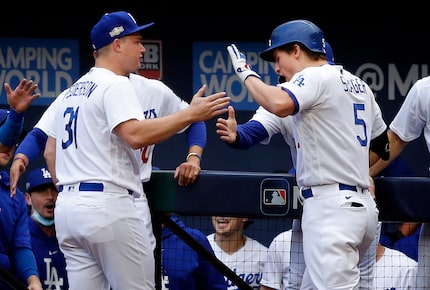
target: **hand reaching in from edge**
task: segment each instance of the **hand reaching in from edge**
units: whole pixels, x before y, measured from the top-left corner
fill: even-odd
[[[19,113],[23,113],[31,104],[34,100],[40,97],[40,93],[34,93],[37,88],[38,88],[38,84],[33,84],[32,80],[28,81],[23,78],[16,88],[12,91],[11,87],[10,87],[9,83],[4,83],[4,87],[6,91],[8,103],[13,110]]]
[[[228,117],[227,119],[219,118],[218,117],[216,125],[217,129],[216,132],[220,137],[220,139],[228,143],[233,143],[236,141],[237,133],[237,122],[235,116],[235,111],[233,107],[229,105],[228,110]]]
[[[14,197],[16,193],[17,186],[19,179],[26,170],[26,166],[29,162],[28,158],[25,155],[21,154],[17,154],[14,158],[14,159],[10,167],[10,197]]]
[[[203,85],[193,97],[192,101],[190,103],[189,109],[193,111],[193,122],[201,121],[205,121],[222,114],[227,112],[227,107],[230,101],[230,97],[226,97],[226,92],[220,92],[216,93],[206,96],[202,96],[206,89],[206,85]]]

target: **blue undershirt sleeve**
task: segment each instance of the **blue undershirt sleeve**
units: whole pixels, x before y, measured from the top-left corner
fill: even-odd
[[[261,123],[255,120],[251,120],[243,124],[239,124],[237,127],[237,140],[233,143],[226,143],[231,147],[237,149],[247,149],[259,143],[269,137],[269,135],[267,131]]]
[[[39,276],[39,273],[38,273],[36,260],[34,254],[31,249],[27,248],[17,248],[14,252],[14,259],[16,267],[17,272],[26,282],[29,277],[29,276],[34,275]]]
[[[48,136],[45,132],[38,128],[33,128],[26,136],[20,144],[16,150],[15,154],[20,153],[26,155],[30,162],[37,158],[41,154],[43,154],[47,140]]]
[[[15,146],[18,142],[22,131],[24,120],[24,113],[18,113],[14,110],[10,110],[10,112],[6,118],[5,122],[0,127],[0,143],[5,146]]]
[[[186,131],[187,135],[188,147],[195,146],[195,145],[199,146],[204,149],[207,141],[207,135],[205,122],[201,121],[202,122],[196,122],[191,124]]]

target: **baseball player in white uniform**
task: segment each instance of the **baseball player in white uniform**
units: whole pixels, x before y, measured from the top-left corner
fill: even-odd
[[[279,233],[272,241],[269,246],[268,255],[268,259],[265,264],[263,275],[261,282],[261,289],[300,289],[301,282],[305,267],[304,259],[302,254],[303,250],[301,237],[302,233],[301,229],[294,229],[294,223],[293,228],[289,230]],[[294,271],[294,267],[299,267],[303,267],[303,271]],[[294,230],[297,232],[293,235]]]
[[[201,98],[205,88],[204,85],[195,96],[189,107],[165,118],[145,119],[139,101],[127,76],[140,67],[140,62],[144,49],[139,31],[150,25],[138,26],[130,14],[120,11],[105,14],[94,27],[91,33],[91,38],[96,54],[95,66],[72,86],[58,97],[60,101],[55,116],[55,121],[48,130],[49,137],[46,144],[45,156],[51,172],[55,172],[60,192],[56,207],[55,219],[60,246],[66,257],[70,289],[154,289],[154,258],[149,236],[143,229],[145,225],[135,205],[133,196],[140,197],[143,193],[142,183],[140,177],[140,167],[134,150],[164,140],[194,122],[203,121],[224,112],[230,98],[224,98],[225,92]]]
[[[276,72],[291,80],[273,87],[264,83],[258,74],[251,69],[244,56],[233,44],[227,47],[235,71],[257,102],[269,111],[281,117],[293,115],[296,127],[295,138],[297,153],[297,183],[300,188],[303,205],[302,225],[304,254],[306,266],[301,289],[353,289],[359,286],[360,274],[358,263],[374,240],[377,232],[378,212],[375,202],[368,191],[369,183],[369,148],[388,159],[386,126],[372,92],[367,84],[338,65],[329,65],[325,56],[324,33],[314,24],[306,20],[295,20],[284,23],[273,30],[268,48],[260,54],[261,58],[275,63]]]
[[[167,86],[163,82],[153,79],[149,79],[143,76],[131,73],[129,79],[138,97],[145,118],[160,118],[187,108],[189,104],[180,98]],[[11,167],[11,185],[16,188],[17,183],[25,168],[20,165],[25,161],[27,165],[39,155],[45,147],[47,130],[54,121],[57,108],[60,103],[59,98],[56,98],[47,109],[23,142],[19,146],[16,151],[16,156],[20,158],[15,161]],[[174,177],[177,178],[180,185],[187,185],[196,179],[200,171],[200,164],[202,153],[206,143],[206,128],[204,122],[196,122],[179,131],[178,134],[187,131],[188,145],[190,154],[187,156],[186,160],[177,167]],[[134,150],[136,159],[140,167],[140,173],[141,181],[145,182],[149,181],[152,171],[152,166],[153,152],[155,144]],[[135,197],[135,203],[140,212],[145,222],[145,227],[150,235],[151,244],[154,248],[156,241],[152,229],[151,216],[148,205],[146,194],[143,194],[139,197]]]
[[[269,144],[272,137],[277,134],[281,134],[284,140],[289,146],[294,169],[296,165],[297,153],[294,138],[294,120],[293,116],[289,116],[281,118],[259,106],[255,113],[249,121],[243,124],[237,124],[233,107],[229,107],[229,114],[227,119],[218,118],[217,123],[217,133],[230,147],[238,149],[247,149],[254,145],[260,143],[265,145]],[[265,264],[265,271],[261,283],[263,289],[300,289],[301,282],[305,268],[303,253],[301,224],[300,219],[294,219],[292,225],[292,237],[294,250],[285,255],[273,251],[269,249],[268,256],[268,260]],[[374,283],[372,269],[374,269],[376,250],[380,235],[379,230],[372,244],[365,255],[360,261],[360,289],[365,289],[374,290]],[[335,64],[333,50],[327,41],[326,43],[326,59],[329,64]],[[275,260],[278,261],[278,255],[282,255],[284,261],[282,265],[274,264]],[[287,81],[285,77],[281,75],[278,82],[283,82]],[[281,239],[285,235],[280,235],[276,239],[276,243],[279,244]],[[277,273],[273,274],[272,268],[277,267]],[[282,269],[288,269],[288,272],[282,272]]]
[[[429,153],[430,151],[430,75],[417,81],[409,91],[401,107],[390,124],[388,132],[390,143],[390,157],[388,161],[380,160],[371,167],[372,174],[376,175],[383,169],[393,160],[398,157],[408,143],[418,139],[423,133]],[[430,289],[430,227],[428,223],[423,223],[421,229],[418,245],[418,252],[417,289]]]

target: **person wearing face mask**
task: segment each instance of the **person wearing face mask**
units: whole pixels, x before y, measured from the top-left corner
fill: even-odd
[[[55,233],[54,214],[55,203],[58,195],[58,190],[52,180],[49,170],[45,167],[40,167],[31,171],[27,178],[25,198],[30,210],[29,227],[32,247],[36,260],[40,278],[44,289],[69,289],[68,283],[65,259],[63,254],[60,250]]]

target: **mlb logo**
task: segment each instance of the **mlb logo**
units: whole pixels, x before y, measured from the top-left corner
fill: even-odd
[[[264,204],[267,205],[285,205],[286,203],[286,197],[287,193],[285,189],[264,189]]]
[[[290,185],[288,181],[284,178],[266,178],[261,182],[260,189],[260,206],[261,212],[265,215],[279,216],[283,216],[287,215],[290,209],[290,199],[291,201],[290,192]]]
[[[162,79],[162,44],[161,40],[143,40],[142,43],[146,50],[143,56],[140,69],[138,70],[138,74],[148,78],[160,80]]]

